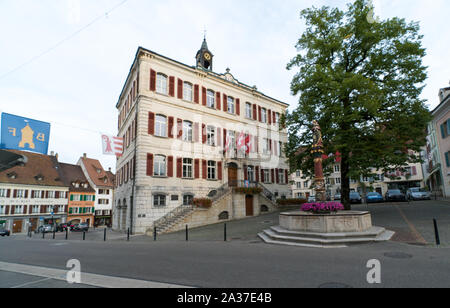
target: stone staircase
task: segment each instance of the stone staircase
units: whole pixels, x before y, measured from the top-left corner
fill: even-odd
[[[278,226],[274,226],[257,235],[266,243],[273,244],[295,246],[315,248],[344,248],[354,244],[361,244],[379,242],[390,240],[395,233],[380,227],[373,227],[367,231],[363,232],[339,233],[320,233],[306,232],[290,231]]]
[[[153,223],[153,228],[148,230],[147,229],[147,234],[153,235],[154,230],[155,226],[158,234],[162,234],[165,233],[175,225],[181,221],[185,219],[185,217],[192,213],[196,209],[192,206],[181,205],[161,218],[157,220]]]

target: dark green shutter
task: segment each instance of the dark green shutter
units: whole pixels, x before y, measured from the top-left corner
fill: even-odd
[[[70,195],[70,200],[73,201],[74,197],[73,195]]]
[[[450,153],[448,152],[445,153],[446,165],[448,167],[450,167],[450,155],[449,157]]]
[[[441,134],[443,139],[445,139],[446,135],[445,134],[445,128],[443,123],[441,126]]]

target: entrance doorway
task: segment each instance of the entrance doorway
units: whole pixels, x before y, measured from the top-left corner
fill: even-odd
[[[238,185],[238,168],[236,164],[232,163],[228,165],[228,183],[230,187],[237,187]]]
[[[13,233],[21,233],[22,231],[22,222],[24,221],[20,220],[14,220],[13,225]]]
[[[246,195],[246,214],[247,217],[252,216],[254,216],[254,199],[253,195]]]

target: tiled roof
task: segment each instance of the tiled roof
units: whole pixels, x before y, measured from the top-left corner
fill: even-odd
[[[9,152],[21,155],[26,157],[26,162],[22,165],[16,166],[0,172],[0,183],[47,186],[55,186],[62,187],[66,186],[63,182],[58,171],[59,165],[56,157],[34,153],[14,150],[6,150]]]
[[[68,164],[60,163],[60,169],[61,177],[65,185],[69,187],[69,191],[74,192],[82,192],[95,193],[95,190],[91,187],[84,174],[81,168],[81,166]],[[79,187],[77,187],[73,184],[79,184]],[[83,187],[86,185],[87,183],[87,187]]]
[[[103,168],[101,164],[98,160],[85,157],[82,157],[81,160],[83,164],[87,171],[88,175],[90,179],[94,184],[94,185],[98,187],[102,187],[113,188],[114,186],[114,180],[113,182],[114,174],[111,179],[111,177]]]

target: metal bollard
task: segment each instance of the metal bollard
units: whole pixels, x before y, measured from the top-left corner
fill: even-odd
[[[86,234],[84,230],[83,232],[83,241],[85,241],[85,234]]]
[[[188,241],[188,225],[186,225],[186,241]]]
[[[127,241],[131,240],[130,239],[130,228],[128,228],[127,233]]]
[[[53,241],[55,238],[55,230],[53,230]]]
[[[224,240],[226,243],[227,239],[227,225],[225,222],[224,227]]]
[[[440,240],[438,227],[437,220],[435,219],[433,219],[435,232],[436,244],[438,247],[440,244]]]
[[[42,238],[45,239],[45,231],[43,229],[43,234]]]
[[[66,227],[65,231],[66,231],[65,239],[68,240],[68,230]]]
[[[154,241],[158,240],[157,239],[157,228],[155,225],[153,234],[154,236]]]

